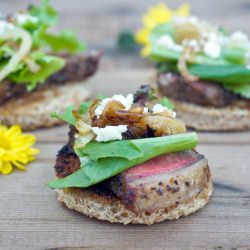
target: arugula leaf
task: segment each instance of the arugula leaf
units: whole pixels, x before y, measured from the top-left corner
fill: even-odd
[[[90,106],[91,106],[92,102],[90,101],[86,102],[84,102],[80,104],[80,107],[78,111],[79,114],[82,115],[87,113]]]
[[[244,66],[240,65],[209,65],[195,64],[188,67],[190,72],[195,75],[202,79],[217,81],[228,85],[230,84],[249,83],[250,83],[250,69],[249,69]]]
[[[8,78],[9,79],[17,83],[22,83],[22,84],[26,83],[28,86],[28,90],[31,90],[36,86],[37,82],[43,82],[53,73],[59,70],[64,66],[65,62],[64,60],[58,57],[47,55],[42,53],[39,55],[43,56],[36,61],[36,62],[41,68],[38,72],[34,73],[29,71],[27,67],[23,68],[9,75]]]
[[[76,172],[64,178],[50,181],[48,185],[52,188],[81,187],[86,188],[118,174],[136,165],[163,154],[193,149],[197,144],[198,139],[196,133],[185,133],[176,135],[161,137],[141,139],[131,140],[126,140],[103,143],[90,142],[84,149],[77,149],[76,152],[80,158],[88,156],[89,161]]]
[[[104,143],[97,142],[93,141],[89,143],[86,147],[82,148],[75,149],[75,150],[78,155],[82,155],[86,156],[90,159],[96,161],[97,161],[102,158],[110,158],[115,157],[124,158],[128,160],[133,160],[134,157],[138,157],[142,156],[142,154],[139,148],[134,144],[132,140],[124,140],[122,141],[112,141]],[[92,153],[95,152],[94,154]]]
[[[59,114],[55,112],[51,113],[51,117],[59,119],[71,125],[76,126],[77,120],[75,116],[73,114],[74,109],[75,111],[75,107],[72,103],[72,105],[68,106],[63,113]],[[80,104],[80,109],[79,107],[78,114],[81,115],[86,114],[88,110],[88,109],[92,102],[90,101],[88,102],[84,102]]]
[[[47,33],[43,34],[42,39],[44,39],[46,42],[54,52],[66,51],[72,53],[80,52],[84,50],[85,50],[85,44],[80,42],[74,32],[70,30],[65,30],[60,33],[55,35],[56,34]]]
[[[71,125],[76,125],[76,119],[73,115],[74,105],[71,105],[67,107],[65,111],[61,114],[56,114],[58,113],[54,112],[50,115],[54,118],[56,118],[66,122],[67,123]]]
[[[246,98],[250,98],[250,69],[246,68],[245,66],[237,65],[223,65],[219,66],[207,65],[190,65],[189,68],[190,72],[195,75],[202,79],[214,81],[223,84],[225,88],[229,90]]]
[[[42,3],[40,9],[38,6],[32,5],[31,6],[29,9],[29,14],[31,14],[33,16],[38,18],[40,24],[42,24],[48,27],[54,25],[58,20],[58,14],[56,10],[50,5],[50,1],[48,0],[42,0]]]
[[[244,97],[246,98],[250,98],[250,85],[249,83],[245,83],[243,84],[236,84],[224,85],[225,88],[237,94],[239,94]]]
[[[161,104],[171,110],[175,109],[174,108],[174,107],[173,103],[169,101],[169,100],[165,95],[161,100]]]

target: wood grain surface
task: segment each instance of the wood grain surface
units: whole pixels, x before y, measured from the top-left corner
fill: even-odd
[[[102,249],[250,249],[250,132],[236,133],[199,133],[200,143],[198,150],[209,159],[214,182],[214,193],[210,203],[200,211],[190,216],[171,222],[165,222],[151,226],[120,225],[103,222],[88,218],[66,208],[57,202],[55,193],[46,186],[47,181],[53,178],[53,165],[57,151],[66,141],[67,125],[47,130],[34,131],[38,138],[37,146],[41,152],[36,161],[30,164],[26,172],[17,171],[9,176],[0,176],[0,249]],[[76,0],[64,1],[52,1],[57,7],[62,17],[58,28],[70,27],[75,29],[81,38],[87,42],[90,49],[100,49],[105,51],[99,71],[89,82],[95,95],[99,93],[108,94],[133,92],[140,84],[153,82],[154,72],[151,66],[137,55],[137,51],[124,53],[118,51],[116,47],[116,38],[121,30],[136,30],[140,25],[139,18],[151,3],[156,2],[151,0],[138,1],[114,0]],[[249,19],[250,9],[250,1],[244,0],[214,0],[206,1],[192,0],[191,3],[194,14],[232,29],[239,29],[250,33]],[[21,0],[12,0],[6,1],[0,0],[0,12],[11,12],[21,8],[29,3],[39,1]],[[173,7],[178,6],[182,1],[166,1]]]

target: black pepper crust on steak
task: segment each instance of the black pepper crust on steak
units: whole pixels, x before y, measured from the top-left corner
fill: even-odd
[[[65,84],[77,82],[82,81],[89,77],[95,73],[97,69],[99,60],[101,53],[94,53],[96,54],[84,55],[78,55],[70,56],[65,54],[60,56],[66,60],[65,66],[60,71],[56,72],[47,79],[45,83],[37,86],[33,91],[40,89],[45,89],[52,85]],[[27,93],[26,85],[22,84],[18,84],[7,81],[3,81],[0,85],[0,105],[14,98],[18,98]]]
[[[169,73],[159,73],[157,77],[157,84],[159,88],[161,94],[180,101],[192,103],[203,106],[224,107],[229,105],[238,100],[244,101],[248,105],[250,105],[250,100],[243,98],[238,95],[231,92],[227,90],[220,84],[215,83],[207,81],[200,80],[192,82],[188,82],[181,76],[175,73]]]

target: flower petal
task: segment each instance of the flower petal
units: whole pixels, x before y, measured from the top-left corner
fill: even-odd
[[[1,165],[1,170],[2,174],[10,174],[11,173],[13,168],[12,169],[12,165],[8,162],[3,162],[2,167]]]

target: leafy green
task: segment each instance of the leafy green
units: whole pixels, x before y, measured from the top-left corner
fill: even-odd
[[[80,149],[76,149],[76,153],[80,158],[84,157],[88,157],[89,160],[76,172],[62,179],[54,180],[50,181],[48,185],[52,188],[80,187],[85,188],[100,182],[122,172],[131,167],[163,154],[193,149],[197,144],[198,139],[196,133],[187,133],[185,134],[181,134],[163,137],[148,138],[144,139],[129,140],[115,141],[103,143],[91,142],[84,148]]]
[[[64,30],[58,34],[53,34],[48,32],[48,28],[49,28],[58,22],[58,14],[56,10],[51,6],[49,0],[43,0],[40,8],[36,6],[32,6],[29,11],[29,14],[36,18],[37,18],[36,27],[33,23],[33,29],[30,30],[33,36],[35,45],[38,46],[49,47],[54,52],[66,51],[70,53],[74,53],[85,50],[85,45],[79,41],[74,32],[70,30]]]
[[[250,84],[248,83],[244,83],[246,84],[236,84],[224,85],[225,88],[232,91],[233,92],[237,94],[239,94],[244,97],[246,98],[250,98]]]
[[[56,34],[46,33],[39,37],[44,40],[49,45],[53,52],[57,52],[64,51],[64,50],[68,52],[73,53],[79,52],[85,50],[85,44],[80,42],[79,41],[76,35],[73,31],[69,30],[65,30],[60,33],[55,35]]]
[[[171,110],[175,109],[174,108],[174,107],[173,103],[169,101],[169,100],[165,95],[161,100],[161,104]]]
[[[193,74],[203,79],[216,81],[227,84],[244,83],[249,83],[250,81],[250,69],[246,68],[245,66],[237,65],[207,65],[195,64],[189,66],[189,71]]]
[[[42,24],[46,26],[47,27],[54,25],[57,21],[58,19],[58,14],[56,10],[50,5],[50,1],[48,0],[42,0],[41,3],[41,7],[35,6],[36,5],[31,5],[28,12],[33,16],[38,18],[40,24]]]
[[[85,114],[89,111],[88,110],[92,103],[91,101],[86,101],[88,102],[84,102],[80,104],[80,107],[78,113],[81,115]]]
[[[223,84],[225,88],[229,90],[246,98],[250,98],[250,69],[246,68],[245,66],[237,65],[223,65],[219,66],[209,65],[190,65],[189,68],[190,72],[195,75],[202,79],[214,81],[218,82]]]
[[[54,118],[60,119],[61,120],[71,125],[76,125],[76,119],[73,115],[74,105],[69,105],[71,106],[68,106],[64,112],[60,114],[58,114],[55,112],[54,112],[50,115]]]
[[[34,73],[33,73],[29,71],[27,66],[9,75],[8,78],[9,79],[17,83],[28,83],[28,90],[32,90],[36,85],[39,81],[41,83],[43,82],[53,73],[59,70],[64,66],[65,62],[64,60],[58,57],[46,55],[42,54],[45,55],[36,61],[41,68],[38,72]]]
[[[74,109],[75,111],[75,106],[73,105],[71,105],[67,107],[63,113],[59,114],[55,112],[54,112],[50,115],[54,118],[56,118],[61,120],[71,125],[73,125],[75,126],[77,121],[76,117],[73,114]],[[90,101],[86,102],[81,103],[79,108],[78,113],[80,115],[86,114],[88,110],[88,109],[92,102]]]

